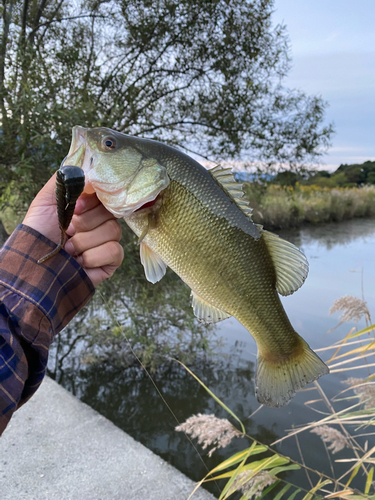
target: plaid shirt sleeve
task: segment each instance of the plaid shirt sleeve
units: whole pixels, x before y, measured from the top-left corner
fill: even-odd
[[[61,331],[94,294],[94,286],[85,272],[73,258],[63,250],[43,264],[37,264],[37,260],[47,254],[55,247],[54,243],[30,227],[20,224],[0,250],[0,436],[14,412],[32,396],[43,380],[47,364],[49,347],[55,335]]]

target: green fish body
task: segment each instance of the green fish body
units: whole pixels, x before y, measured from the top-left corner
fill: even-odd
[[[258,402],[270,406],[282,406],[288,403],[297,390],[328,372],[328,368],[293,329],[281,303],[279,294],[290,295],[302,285],[307,275],[308,265],[305,256],[293,245],[253,223],[249,206],[242,198],[243,194],[241,185],[236,183],[229,169],[215,168],[208,171],[195,160],[175,149],[158,142],[129,136],[105,128],[87,129],[75,126],[70,152],[64,163],[80,165],[85,173],[88,191],[95,191],[104,205],[118,217],[123,217],[139,238],[141,259],[148,280],[154,283],[162,278],[168,265],[191,288],[194,313],[201,322],[212,323],[233,316],[253,335],[258,347],[256,390]]]

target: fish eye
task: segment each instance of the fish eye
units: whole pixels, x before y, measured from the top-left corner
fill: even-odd
[[[102,140],[102,146],[104,151],[109,151],[115,148],[116,146],[116,142],[114,138],[110,137],[107,137]]]

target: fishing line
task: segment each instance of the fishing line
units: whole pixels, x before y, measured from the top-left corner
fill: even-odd
[[[181,423],[178,419],[173,411],[165,399],[163,395],[156,384],[151,375],[146,368],[133,349],[129,339],[127,337],[121,324],[114,315],[112,311],[107,303],[105,298],[99,289],[97,292],[100,296],[110,316],[120,329],[129,347],[131,352],[152,383],[158,394],[161,399],[179,426]],[[189,436],[183,431],[186,437],[195,451],[199,457],[204,467],[207,471],[208,474],[210,471],[203,459],[203,458]],[[220,492],[222,491],[215,480],[215,483]]]

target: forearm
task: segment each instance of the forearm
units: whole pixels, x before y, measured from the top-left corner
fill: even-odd
[[[94,286],[76,260],[62,250],[53,258],[40,265],[36,261],[54,247],[54,243],[29,227],[20,225],[0,251],[0,435],[14,411],[32,396],[43,380],[47,364],[49,347],[54,337],[88,301],[94,293]]]

